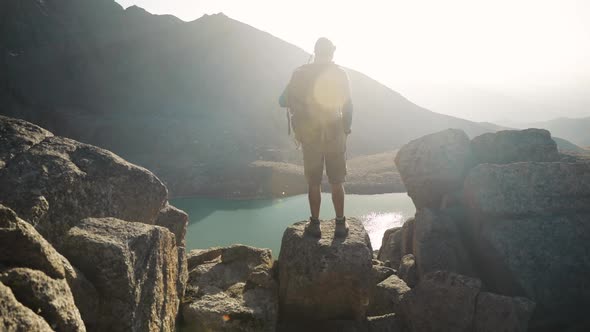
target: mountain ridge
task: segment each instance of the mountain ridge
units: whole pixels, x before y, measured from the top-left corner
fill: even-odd
[[[309,60],[309,53],[266,32],[222,14],[206,15],[194,21],[186,22],[169,15],[154,15],[138,7],[123,8],[112,0],[81,1],[65,0],[47,0],[43,2],[9,0],[0,7],[6,13],[5,22],[0,28],[0,52],[3,56],[0,71],[7,74],[0,77],[0,114],[21,118],[47,128],[56,134],[106,148],[153,171],[168,184],[173,195],[207,194],[208,187],[244,170],[253,162],[261,160],[300,164],[301,157],[288,135],[284,109],[279,108],[277,101],[293,70]],[[349,157],[377,154],[394,150],[412,139],[450,127],[463,129],[471,137],[497,129],[490,125],[477,123],[430,111],[413,103],[397,92],[359,72],[347,68],[351,81],[355,114],[348,149]]]

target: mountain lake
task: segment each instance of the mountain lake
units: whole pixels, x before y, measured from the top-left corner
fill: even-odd
[[[271,248],[274,258],[278,258],[283,233],[286,228],[294,222],[307,219],[309,215],[307,195],[300,195],[290,197],[275,199],[238,200],[203,198],[177,198],[171,200],[171,204],[183,210],[189,214],[189,224],[186,237],[186,250],[207,248],[215,246],[226,246],[238,243],[263,248]],[[361,219],[370,236],[373,249],[380,249],[383,233],[389,228],[401,226],[405,220],[414,215],[415,209],[413,202],[405,193],[392,193],[375,195],[346,195],[345,214],[349,217],[357,217]],[[330,194],[322,193],[322,207],[320,218],[325,219],[334,218],[334,214]]]

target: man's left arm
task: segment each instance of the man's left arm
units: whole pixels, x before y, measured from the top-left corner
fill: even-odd
[[[344,71],[344,80],[345,98],[342,110],[343,116],[344,131],[347,135],[351,133],[352,118],[353,112],[353,106],[351,93],[350,82],[347,74]]]

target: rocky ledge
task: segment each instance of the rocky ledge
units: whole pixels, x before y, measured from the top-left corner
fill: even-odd
[[[179,304],[183,296],[187,276],[184,240],[188,218],[186,214],[167,204],[167,188],[151,172],[129,163],[109,151],[58,136],[25,121],[0,116],[0,325],[4,331],[174,331]]]

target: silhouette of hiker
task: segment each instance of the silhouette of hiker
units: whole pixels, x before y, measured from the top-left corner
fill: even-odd
[[[345,193],[343,185],[346,174],[346,140],[351,131],[352,115],[353,111],[349,80],[345,71],[333,62],[334,53],[336,48],[328,38],[318,38],[314,50],[315,55],[313,63],[303,65],[295,70],[288,85],[278,101],[281,107],[289,108],[290,120],[290,125],[294,132],[296,141],[300,143],[303,151],[304,171],[308,184],[308,195],[311,213],[310,219],[305,228],[306,233],[316,237],[321,237],[319,216],[321,200],[321,187],[324,165],[331,186],[332,200],[336,216],[336,225],[335,236],[344,237],[348,232],[348,226],[344,213],[344,201]]]

